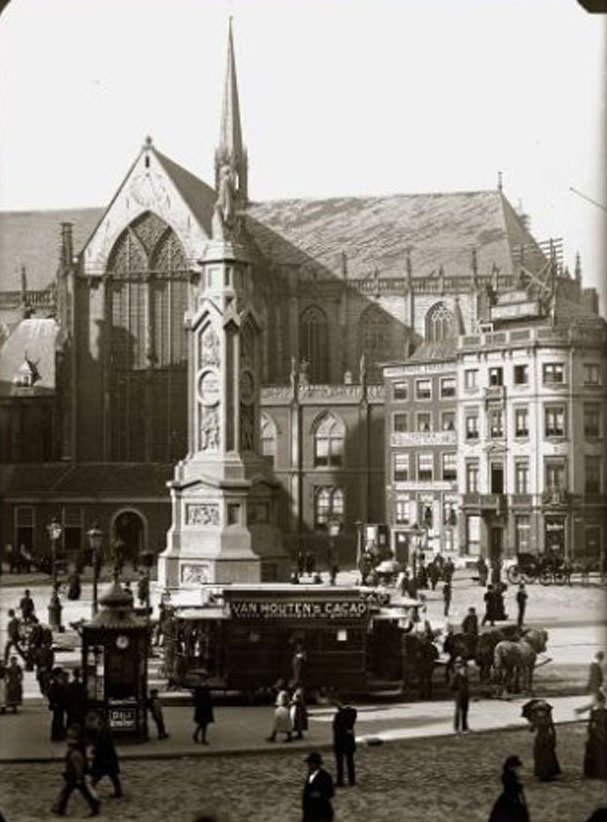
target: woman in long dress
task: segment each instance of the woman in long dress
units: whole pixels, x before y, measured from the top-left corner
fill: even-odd
[[[21,705],[23,700],[23,669],[18,663],[17,656],[11,656],[9,665],[5,671],[5,686],[6,690],[5,697],[5,703],[7,708],[12,708],[14,713],[16,713],[19,705]]]
[[[599,690],[596,705],[591,709],[588,725],[588,734],[586,743],[583,767],[584,775],[589,778],[602,779],[607,779],[607,711],[605,694]]]
[[[286,737],[286,742],[291,742],[293,729],[290,710],[290,700],[288,691],[282,686],[277,695],[275,703],[274,722],[272,732],[266,741],[275,742],[277,733],[285,733]]]
[[[207,738],[207,729],[208,725],[214,722],[214,716],[210,688],[209,688],[206,674],[200,675],[200,684],[194,689],[193,698],[195,710],[194,715],[194,720],[196,727],[193,736],[193,742],[199,741],[203,744],[209,744]]]
[[[290,715],[293,731],[298,739],[303,739],[303,732],[308,730],[308,719],[304,695],[303,688],[299,687],[295,689],[290,705]]]
[[[488,822],[529,822],[530,819],[522,784],[519,777],[519,769],[523,764],[517,755],[507,757],[504,763],[502,775],[503,790],[493,806]]]
[[[533,753],[534,757],[534,773],[541,781],[550,781],[562,773],[556,754],[556,733],[550,710],[536,710],[531,730],[536,729]]]

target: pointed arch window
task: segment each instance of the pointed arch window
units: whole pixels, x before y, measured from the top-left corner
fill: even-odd
[[[382,382],[381,363],[391,358],[390,324],[384,311],[376,305],[371,305],[363,313],[360,319],[359,330],[359,346],[360,354],[365,356],[367,367],[367,381],[375,383]]]
[[[300,355],[309,364],[308,371],[310,381],[315,384],[328,382],[328,324],[326,314],[318,306],[311,306],[302,313],[300,320]]]
[[[343,466],[346,428],[342,420],[332,414],[325,414],[317,424],[314,433],[314,467],[330,467],[339,468]]]
[[[272,418],[268,414],[262,413],[260,423],[260,447],[262,456],[273,466],[276,456],[277,434],[276,426]]]
[[[337,519],[343,522],[345,506],[344,492],[342,488],[333,486],[320,486],[315,489],[314,504],[314,527],[320,529],[327,528],[328,524],[331,519]]]
[[[455,318],[453,312],[451,312],[445,303],[441,301],[433,305],[426,314],[425,325],[425,338],[427,342],[440,342],[452,336],[455,325]]]

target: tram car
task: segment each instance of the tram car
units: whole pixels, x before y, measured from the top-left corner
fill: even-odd
[[[400,598],[392,603],[390,594],[373,588],[275,584],[270,586],[230,586],[217,591],[207,605],[175,607],[172,619],[167,622],[164,640],[166,674],[170,685],[177,687],[193,687],[202,671],[207,675],[211,687],[251,695],[269,690],[279,680],[291,686],[303,681],[308,694],[336,690],[350,694],[368,693],[372,680],[402,680],[405,643],[402,636],[417,622],[418,600]]]

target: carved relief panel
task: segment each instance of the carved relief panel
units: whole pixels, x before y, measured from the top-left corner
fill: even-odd
[[[220,410],[221,402],[221,387],[220,372],[221,360],[220,339],[213,326],[209,324],[200,332],[198,339],[197,374],[196,384],[197,400],[197,450],[215,452],[219,450],[221,442]]]

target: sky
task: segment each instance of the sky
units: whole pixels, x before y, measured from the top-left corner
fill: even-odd
[[[245,0],[13,0],[0,15],[0,210],[106,206],[149,134],[160,151],[212,184],[225,65],[228,17],[232,14],[244,136],[250,158],[249,191],[252,200],[494,189],[501,170],[506,197],[529,215],[536,239],[564,238],[566,264],[573,268],[576,250],[581,253],[585,284],[600,287],[605,312],[606,245],[605,80],[607,18],[586,12],[573,0]]]

